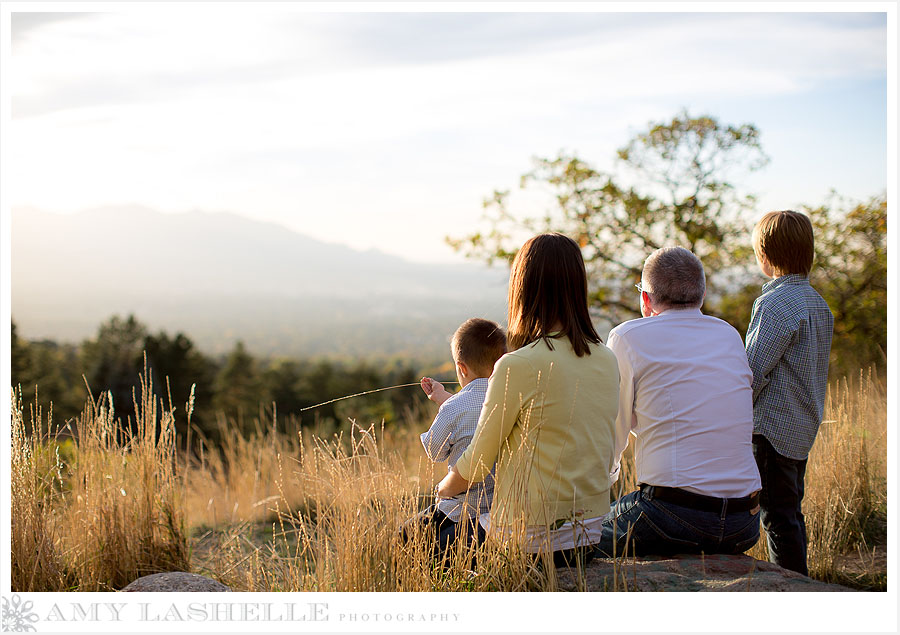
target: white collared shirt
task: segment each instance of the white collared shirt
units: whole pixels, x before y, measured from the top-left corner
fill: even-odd
[[[741,336],[726,322],[704,314],[698,309],[670,309],[652,317],[635,319],[621,324],[610,332],[607,345],[617,356],[620,374],[619,410],[616,423],[615,476],[630,432],[635,435],[635,462],[638,482],[650,485],[676,487],[701,494],[719,497],[742,497],[760,489],[760,477],[752,451],[753,414],[752,377]]]

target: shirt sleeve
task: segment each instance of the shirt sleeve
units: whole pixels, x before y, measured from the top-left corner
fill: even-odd
[[[511,355],[506,355],[499,360],[489,381],[484,405],[471,443],[456,463],[456,469],[464,479],[470,482],[480,482],[489,474],[499,455],[500,449],[510,434],[521,411],[524,400],[522,389],[533,375],[530,364]]]
[[[440,462],[449,458],[454,444],[452,437],[459,415],[453,408],[446,408],[446,402],[439,410],[429,429],[420,436],[425,452],[429,459],[435,462]]]
[[[456,465],[459,459],[465,450],[470,444],[473,437],[473,434],[459,434],[458,431],[452,435],[449,443],[448,458],[448,466],[452,467]]]
[[[615,446],[612,454],[613,462],[610,468],[610,478],[612,483],[618,480],[622,455],[627,446],[630,432],[634,426],[634,369],[627,342],[612,331],[608,337],[607,347],[614,352],[618,363],[619,375],[619,405],[615,427]]]
[[[754,402],[770,380],[770,374],[778,363],[797,334],[795,326],[791,321],[787,320],[778,312],[758,301],[752,313],[745,344],[749,365],[753,375],[752,385]]]

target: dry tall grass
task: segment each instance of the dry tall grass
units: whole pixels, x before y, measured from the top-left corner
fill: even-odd
[[[885,383],[875,378],[870,370],[852,381],[845,379],[831,385],[827,397],[824,418],[807,464],[803,508],[808,533],[808,564],[811,577],[824,581],[883,588],[886,583],[886,574],[880,571],[876,563],[884,561],[886,544],[887,494],[887,404]],[[757,558],[767,559],[765,535],[749,553]]]
[[[12,434],[12,587],[21,591],[101,591],[117,589],[147,573],[190,568],[180,484],[177,480],[173,409],[163,410],[161,417],[154,399],[150,380],[141,382],[140,399],[135,405],[136,417],[134,432],[122,429],[115,419],[114,408],[103,398],[89,402],[79,420],[68,425],[64,435],[41,421],[40,413],[31,417],[31,433],[27,435],[21,394],[13,395]]]
[[[489,545],[476,552],[461,545],[442,569],[434,564],[429,553],[433,537],[427,530],[413,531],[406,542],[400,537],[399,526],[430,501],[427,494],[446,469],[411,456],[422,455],[416,429],[409,424],[391,436],[373,425],[364,429],[352,423],[348,429],[325,436],[301,429],[293,436],[258,431],[250,440],[231,434],[220,448],[204,451],[204,456],[187,467],[190,508],[197,512],[193,518],[200,541],[194,564],[199,572],[212,575],[233,588],[250,590],[383,591],[522,590],[543,588],[553,583],[512,545]],[[474,574],[470,561],[477,556],[482,566],[478,570],[491,572]]]
[[[10,477],[11,499],[11,541],[12,547],[11,588],[18,591],[48,591],[65,590],[69,585],[68,575],[58,547],[56,528],[50,516],[56,494],[56,483],[62,480],[58,449],[46,444],[48,433],[41,410],[31,413],[31,435],[27,434],[21,393],[13,392],[12,406],[11,473]]]
[[[430,501],[430,492],[447,468],[426,461],[417,435],[427,427],[427,413],[409,412],[404,423],[386,430],[381,427],[348,425],[343,430],[304,428],[291,421],[292,433],[279,432],[275,419],[260,425],[248,438],[230,432],[218,448],[193,443],[198,450],[175,461],[173,408],[163,409],[159,422],[153,401],[142,398],[137,433],[118,439],[111,409],[102,402],[90,404],[74,428],[71,452],[37,415],[33,418],[34,434],[26,435],[20,395],[13,412],[13,590],[101,590],[119,587],[140,575],[161,570],[191,570],[215,577],[237,590],[398,591],[556,590],[554,568],[536,565],[516,541],[487,543],[475,553],[460,548],[443,567],[434,565],[428,547],[431,536],[421,530],[405,543],[398,532],[399,525]],[[824,423],[809,462],[805,508],[810,539],[809,565],[814,578],[847,582],[842,560],[873,541],[873,530],[886,515],[886,409],[884,383],[867,374],[859,382],[832,384]],[[633,465],[623,465],[623,492],[633,479]],[[762,541],[751,553],[765,559]]]

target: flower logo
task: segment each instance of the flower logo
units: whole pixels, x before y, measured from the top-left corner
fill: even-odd
[[[18,595],[13,595],[11,601],[4,597],[2,599],[2,630],[5,632],[31,632],[36,630],[33,624],[39,620],[38,614],[32,611],[33,606],[33,602],[29,601],[22,602]]]

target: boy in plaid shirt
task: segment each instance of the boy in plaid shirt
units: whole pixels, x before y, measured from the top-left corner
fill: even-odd
[[[808,283],[814,252],[813,227],[807,216],[793,211],[775,211],[764,215],[753,230],[753,246],[760,269],[772,280],[763,286],[761,295],[754,303],[745,342],[750,367],[753,373],[753,449],[761,477],[761,522],[766,531],[770,561],[788,569],[807,575],[807,540],[805,523],[801,508],[807,459],[822,419],[827,383],[827,375],[834,318],[825,301]]]
[[[489,378],[496,362],[506,351],[506,338],[504,332],[496,323],[480,318],[471,318],[461,325],[452,338],[451,350],[461,388],[459,392],[452,394],[445,390],[442,384],[428,377],[422,378],[421,386],[428,398],[439,405],[439,410],[429,430],[420,435],[426,454],[433,462],[448,461],[448,469],[453,467],[472,440],[485,398]],[[434,525],[437,539],[435,553],[445,553],[461,535],[470,540],[480,529],[478,522],[479,515],[489,511],[493,493],[494,479],[492,473],[481,483],[474,484],[468,491],[451,498],[441,499],[410,521]]]

